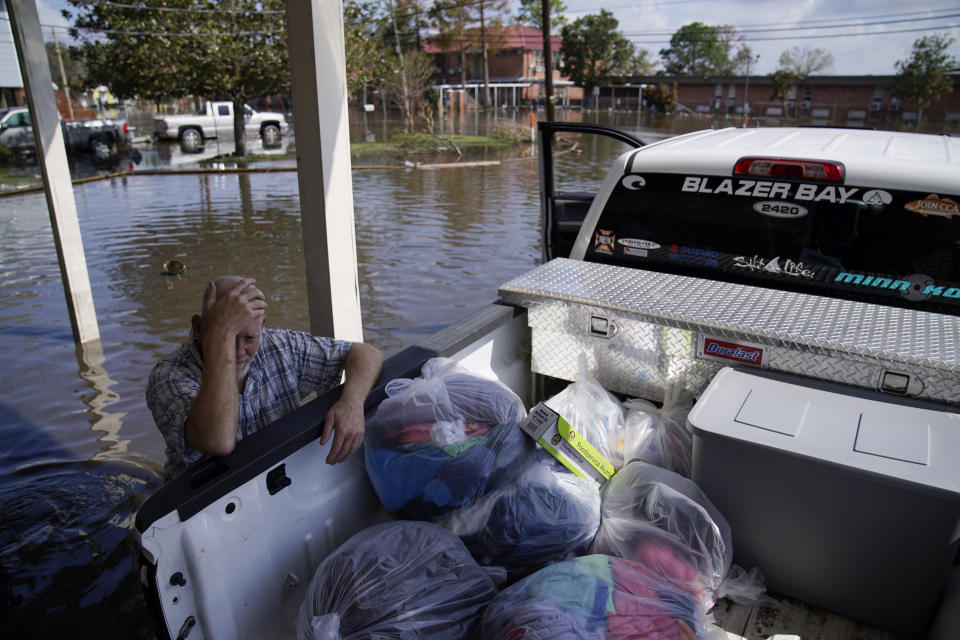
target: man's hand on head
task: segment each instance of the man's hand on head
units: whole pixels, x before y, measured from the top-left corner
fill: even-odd
[[[349,458],[359,447],[363,440],[365,424],[364,418],[363,403],[341,397],[330,409],[325,418],[320,443],[325,444],[333,433],[333,440],[326,460],[326,464],[336,464]]]
[[[256,281],[251,278],[242,278],[225,292],[218,291],[215,282],[209,283],[205,292],[204,305],[204,323],[207,334],[222,332],[235,335],[241,332],[253,321],[265,317],[267,305],[264,294],[255,285]]]

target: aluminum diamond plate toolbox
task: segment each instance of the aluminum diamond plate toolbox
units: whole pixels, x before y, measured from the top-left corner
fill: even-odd
[[[954,405],[960,404],[960,317],[622,267],[557,258],[501,286],[499,291],[502,301],[527,308],[532,335],[532,367],[535,372],[571,381],[576,378],[578,356],[583,353],[598,381],[612,391],[661,401],[667,384],[679,384],[687,398],[697,394],[722,366],[744,364]]]

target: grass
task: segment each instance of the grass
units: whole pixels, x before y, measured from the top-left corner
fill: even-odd
[[[0,192],[7,191],[14,191],[26,187],[33,187],[42,185],[41,179],[36,168],[29,168],[26,170],[18,168],[0,168]]]

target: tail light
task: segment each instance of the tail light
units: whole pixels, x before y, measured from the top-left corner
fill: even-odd
[[[843,164],[837,162],[776,158],[747,157],[739,159],[734,168],[734,175],[745,175],[761,177],[772,177],[802,179],[814,181],[843,183],[845,171]]]

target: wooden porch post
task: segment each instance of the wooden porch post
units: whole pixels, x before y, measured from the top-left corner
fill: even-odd
[[[293,113],[296,128],[298,175],[311,330],[315,334],[357,341],[362,340],[362,328],[355,240],[342,9],[340,0],[286,0],[288,40],[291,64]]]
[[[34,0],[6,0],[30,112],[38,164],[42,177],[68,310],[75,341],[85,343],[100,337],[82,241],[72,183],[66,156],[65,143],[53,89],[46,51],[41,35],[37,8]]]

